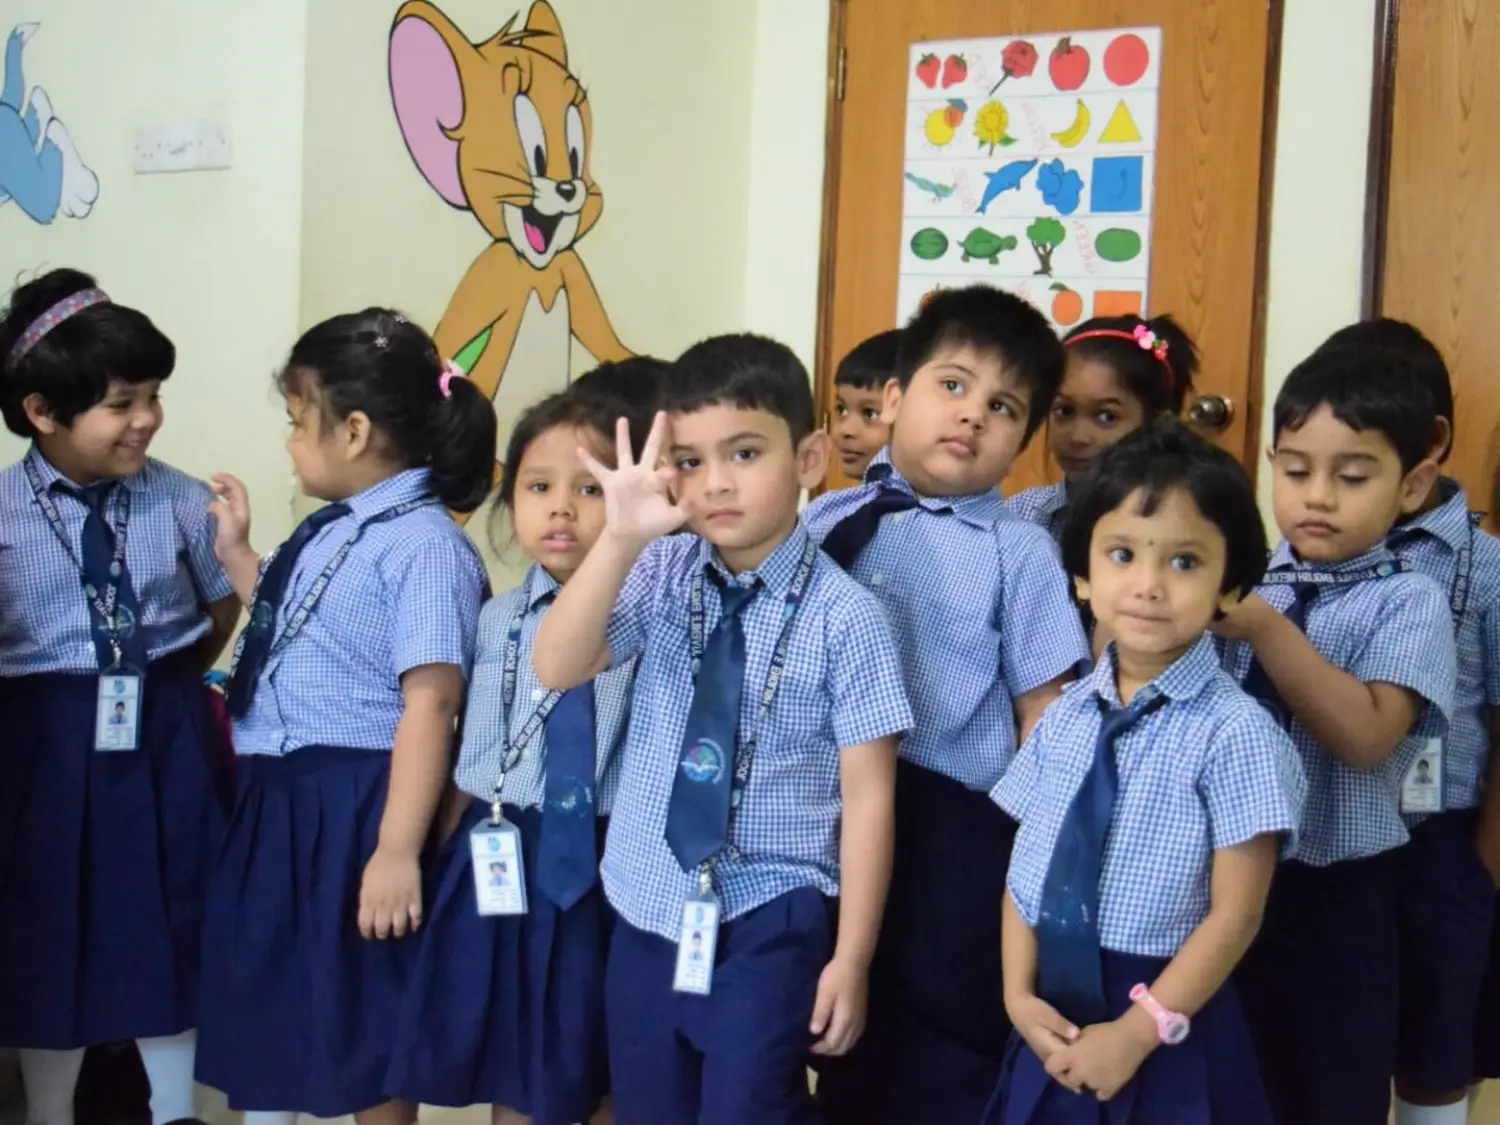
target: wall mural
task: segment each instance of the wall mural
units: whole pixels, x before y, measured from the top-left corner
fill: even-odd
[[[99,195],[99,181],[93,172],[86,166],[46,90],[40,86],[27,89],[23,72],[22,53],[40,26],[35,22],[16,25],[6,39],[0,89],[0,207],[13,201],[25,215],[38,224],[50,224],[57,215],[81,219],[89,215]]]
[[[600,220],[603,197],[589,170],[592,124],[588,94],[570,70],[563,32],[553,8],[543,0],[533,3],[521,28],[513,15],[494,35],[474,44],[440,9],[425,0],[411,0],[398,10],[389,38],[389,82],[395,114],[408,151],[428,184],[452,207],[471,212],[489,240],[453,292],[435,334],[438,345],[492,398],[505,383],[507,402],[524,403],[564,387],[569,380],[571,340],[575,337],[598,362],[619,360],[630,354],[617,336],[575,244]]]

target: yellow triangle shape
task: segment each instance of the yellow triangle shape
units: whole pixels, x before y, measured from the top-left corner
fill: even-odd
[[[1128,143],[1139,142],[1142,138],[1139,130],[1123,100],[1117,105],[1099,136],[1099,143]]]

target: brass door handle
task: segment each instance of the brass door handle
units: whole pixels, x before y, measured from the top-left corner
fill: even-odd
[[[1211,393],[1198,396],[1191,403],[1187,412],[1188,421],[1194,426],[1200,429],[1219,433],[1228,427],[1234,416],[1234,408],[1232,400],[1225,396]]]

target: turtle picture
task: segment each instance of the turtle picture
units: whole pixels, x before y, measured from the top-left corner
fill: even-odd
[[[998,265],[1000,253],[1017,248],[1018,242],[1015,236],[1000,236],[982,227],[975,227],[959,244],[962,252],[962,261],[979,260],[987,261],[992,265]]]

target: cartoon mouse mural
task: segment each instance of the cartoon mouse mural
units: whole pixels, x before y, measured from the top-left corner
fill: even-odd
[[[98,179],[82,160],[67,128],[55,114],[50,95],[39,85],[28,92],[23,75],[22,52],[40,25],[34,22],[17,25],[10,32],[5,43],[3,79],[0,83],[0,207],[12,201],[34,222],[49,225],[58,214],[82,219],[90,213],[99,195]]]
[[[504,384],[507,403],[520,405],[567,385],[574,336],[599,362],[620,360],[631,355],[617,337],[575,245],[599,220],[604,201],[589,171],[592,125],[588,95],[569,69],[563,30],[550,4],[535,0],[521,29],[513,15],[492,37],[474,44],[432,2],[411,0],[398,9],[389,38],[389,81],[395,113],[409,153],[428,183],[449,206],[470,211],[491,239],[452,294],[435,334],[437,346],[493,398]]]

